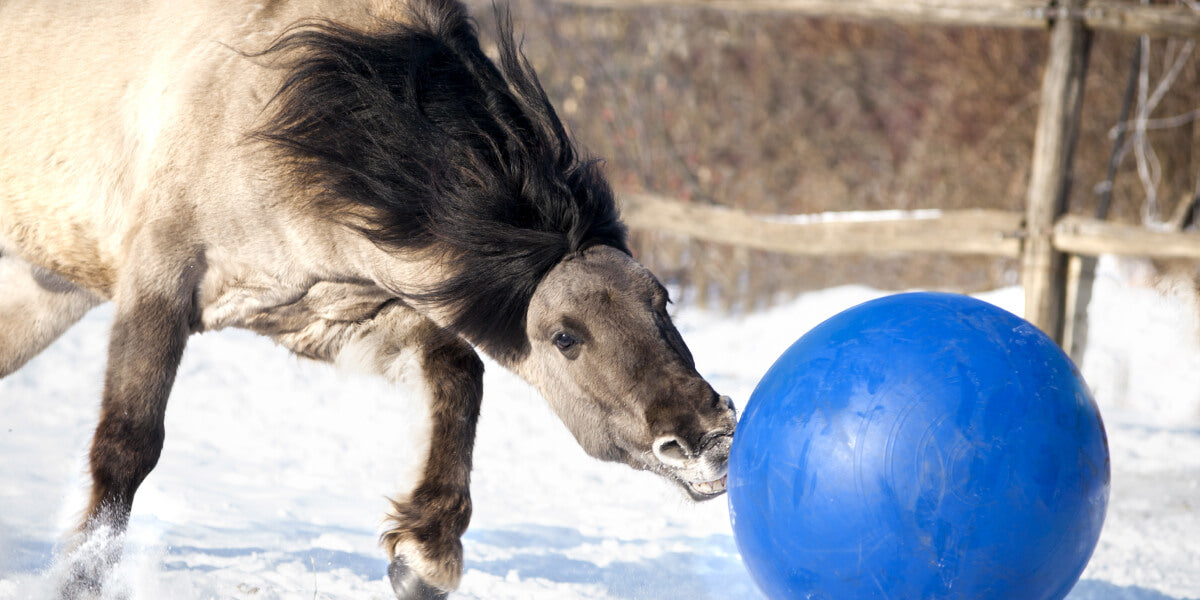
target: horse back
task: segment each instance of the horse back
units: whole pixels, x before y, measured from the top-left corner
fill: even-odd
[[[327,0],[178,2],[174,0],[0,0],[0,72],[5,80],[0,95],[0,252],[16,255],[109,298],[116,279],[129,259],[130,239],[151,224],[172,220],[180,231],[199,238],[220,236],[230,222],[248,230],[256,219],[270,219],[279,189],[263,178],[267,154],[246,141],[283,78],[280,71],[253,57],[293,23],[323,18],[361,27],[402,13],[402,2]]]

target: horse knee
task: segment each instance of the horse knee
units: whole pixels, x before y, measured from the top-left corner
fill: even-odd
[[[421,369],[425,375],[425,381],[433,392],[434,408],[441,402],[449,402],[452,407],[472,410],[471,403],[477,411],[479,400],[484,394],[484,363],[469,343],[456,339],[432,345],[426,349],[421,361]]]
[[[93,481],[92,494],[85,527],[105,525],[123,530],[136,490],[156,465],[161,454],[165,435],[161,419],[127,414],[107,415],[102,416],[95,433],[89,457]]]
[[[97,428],[90,454],[93,470],[113,479],[135,480],[139,483],[156,465],[162,450],[165,434],[161,421],[147,422],[142,419],[125,416],[104,417]]]

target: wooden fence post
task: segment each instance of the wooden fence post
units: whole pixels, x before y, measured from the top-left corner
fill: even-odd
[[[1068,283],[1062,347],[1077,365],[1082,365],[1088,340],[1089,326],[1089,307],[1092,299],[1098,257],[1072,253],[1068,261]],[[1108,162],[1104,181],[1097,189],[1099,194],[1095,215],[1098,222],[1107,219],[1111,204],[1113,187],[1128,129],[1128,120],[1135,96],[1141,65],[1142,40],[1138,37],[1132,45],[1132,56],[1118,119],[1117,133]],[[1058,239],[1056,226],[1056,244]]]
[[[1062,0],[1060,4],[1064,9],[1052,27],[1049,54],[1044,74],[1026,207],[1026,236],[1023,249],[1021,278],[1025,293],[1025,318],[1062,344],[1066,278],[1064,255],[1055,250],[1053,243],[1053,226],[1065,211],[1070,185],[1072,158],[1078,133],[1084,83],[1090,47],[1090,32],[1075,15],[1081,14],[1086,0]]]

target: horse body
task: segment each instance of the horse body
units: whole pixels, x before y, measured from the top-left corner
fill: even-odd
[[[734,417],[732,406],[701,379],[665,310],[666,294],[652,275],[628,256],[611,196],[592,163],[578,160],[534,76],[503,29],[500,68],[484,57],[461,5],[449,0],[301,0],[260,3],[0,0],[0,71],[7,79],[0,96],[0,377],[18,369],[96,304],[116,303],[101,413],[91,450],[92,494],[78,537],[80,547],[124,528],[137,487],[158,461],[166,401],[189,334],[235,326],[260,332],[303,357],[365,368],[393,380],[418,375],[429,409],[426,465],[414,488],[397,496],[383,543],[392,561],[389,573],[399,598],[437,598],[456,587],[462,568],[461,536],[469,522],[471,449],[483,386],[479,347],[538,388],[589,454],[661,474],[697,500],[720,495]],[[119,550],[119,534],[103,551],[108,561],[75,563],[64,597],[92,596]]]

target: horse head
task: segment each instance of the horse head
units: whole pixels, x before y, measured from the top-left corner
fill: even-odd
[[[717,393],[697,372],[691,353],[667,313],[668,292],[648,270],[620,250],[607,246],[596,246],[560,261],[545,277],[531,298],[526,320],[529,350],[513,369],[530,381],[543,395],[588,454],[600,459],[621,462],[634,468],[654,472],[680,486],[695,501],[716,497],[725,491],[727,464],[736,418],[733,402]]]

